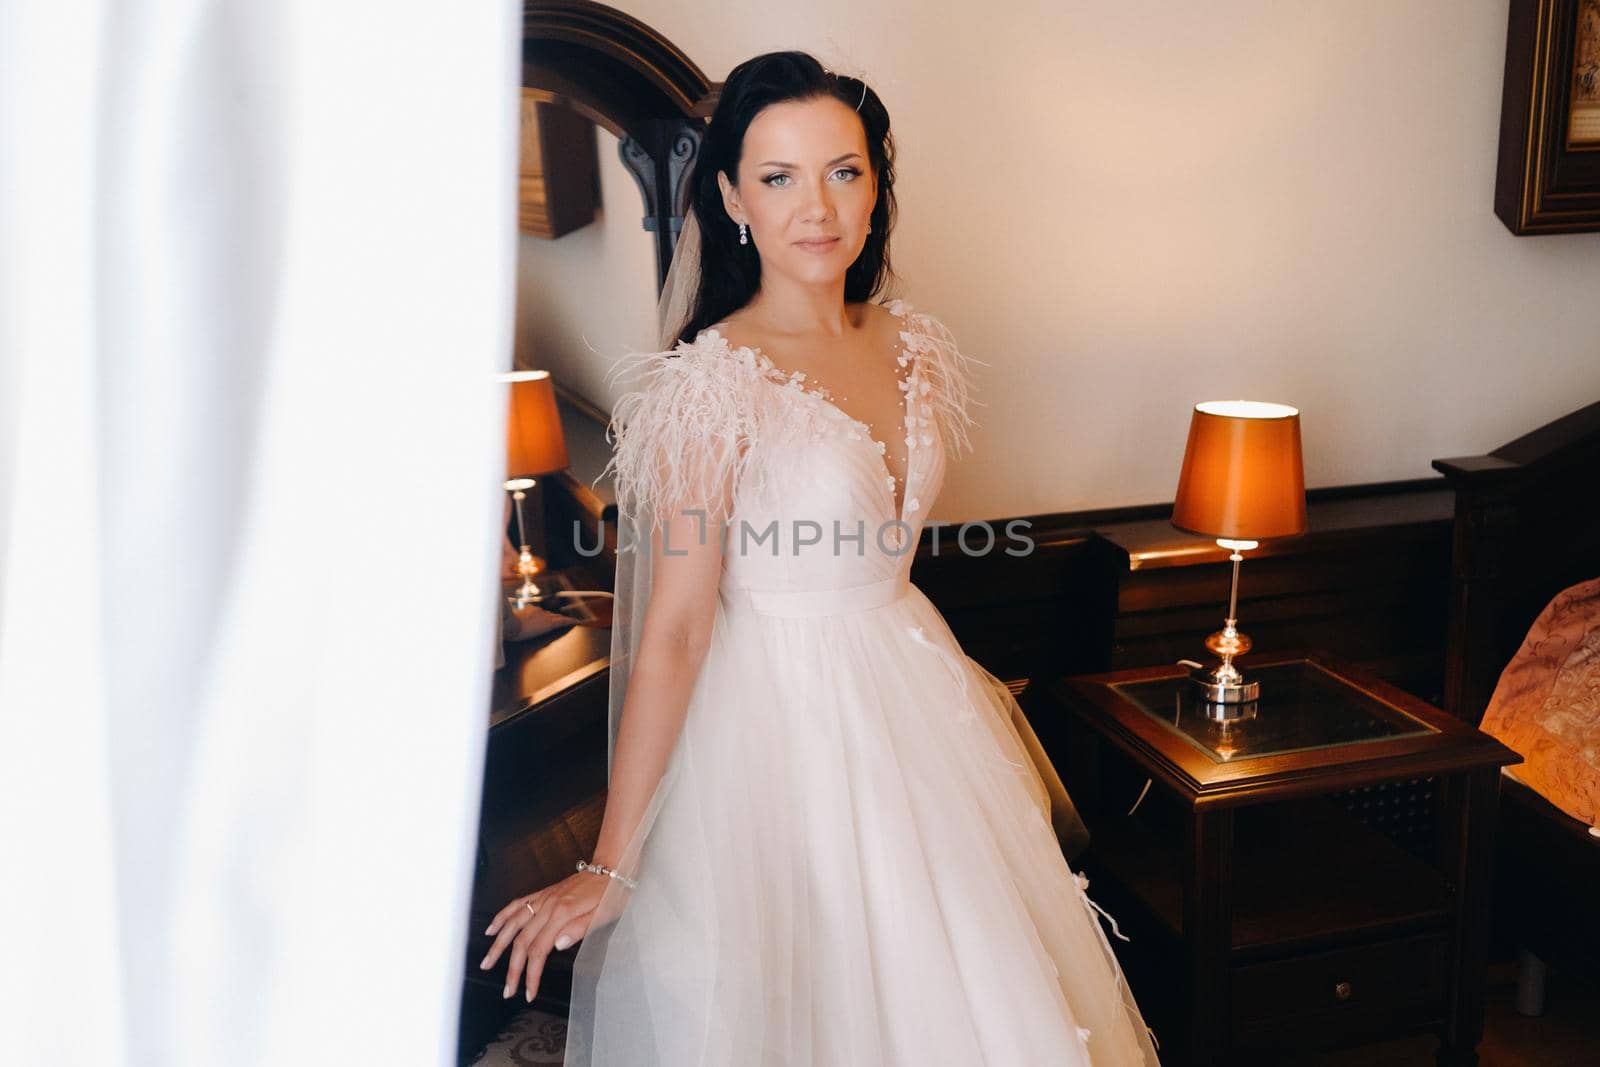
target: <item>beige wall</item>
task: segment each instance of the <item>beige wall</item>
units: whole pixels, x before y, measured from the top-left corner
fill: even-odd
[[[643,201],[637,185],[618,159],[618,139],[602,128],[596,131],[601,199],[595,221],[552,241],[521,233],[518,244],[518,281],[516,351],[518,365],[550,370],[559,382],[609,411],[614,391],[605,384],[606,371],[617,355],[630,348],[645,350],[655,347],[656,272],[652,237],[642,229]]]
[[[676,42],[715,79],[758,51],[802,47],[835,69],[866,76],[886,100],[899,144],[898,294],[943,318],[980,367],[977,451],[951,471],[935,517],[974,518],[1171,500],[1192,403],[1232,396],[1289,402],[1301,407],[1310,487],[1431,476],[1430,458],[1481,452],[1600,396],[1600,234],[1513,238],[1491,212],[1507,3],[1421,0],[1016,3],[713,3],[708,0],[625,0],[618,5]],[[580,330],[602,354],[649,341],[654,282],[635,194],[602,136],[609,219],[564,259],[543,248],[527,262],[540,275],[561,267],[563,296],[537,302],[554,316],[543,330],[570,352]],[[585,265],[598,246],[637,252],[637,271],[608,273]],[[578,386],[607,403],[603,387]]]

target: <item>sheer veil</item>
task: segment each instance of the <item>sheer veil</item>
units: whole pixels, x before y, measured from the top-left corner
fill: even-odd
[[[686,210],[657,307],[659,348],[664,351],[673,348],[693,309],[699,286],[701,249],[699,222],[692,206]]]

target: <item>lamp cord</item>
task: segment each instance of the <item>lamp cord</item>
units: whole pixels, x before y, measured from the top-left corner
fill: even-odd
[[[1145,797],[1154,779],[1147,777],[1145,782],[1134,802],[1125,814],[1131,816]],[[1181,659],[1176,661],[1178,665],[1194,668],[1202,668],[1203,664],[1187,659]],[[1177,726],[1177,719],[1175,714],[1174,725]]]

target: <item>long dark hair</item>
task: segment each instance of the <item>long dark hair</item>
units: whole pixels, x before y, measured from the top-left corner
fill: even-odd
[[[691,176],[691,204],[701,230],[700,272],[692,311],[678,340],[691,342],[701,331],[747,304],[760,287],[760,260],[754,244],[740,245],[736,226],[726,211],[716,175],[720,170],[736,182],[745,134],[754,117],[773,103],[832,96],[858,112],[864,128],[869,161],[878,183],[877,199],[870,214],[871,228],[862,251],[845,273],[845,302],[867,301],[879,293],[892,275],[888,244],[896,217],[894,193],[894,149],[888,114],[879,96],[859,78],[830,72],[806,51],[784,51],[761,54],[737,65],[726,79]]]

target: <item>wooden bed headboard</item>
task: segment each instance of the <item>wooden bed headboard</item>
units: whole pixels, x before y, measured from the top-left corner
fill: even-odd
[[[1475,725],[1480,722],[1501,672],[1516,652],[1534,619],[1556,593],[1579,581],[1600,576],[1600,405],[1599,401],[1549,423],[1485,455],[1434,460],[1432,466],[1444,475],[1456,493],[1444,694],[1446,710]]]

